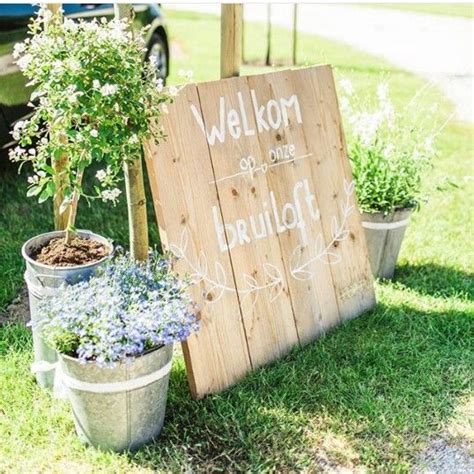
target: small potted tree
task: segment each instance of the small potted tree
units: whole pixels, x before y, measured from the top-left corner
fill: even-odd
[[[46,341],[59,352],[59,369],[57,377],[66,389],[71,403],[77,431],[82,441],[102,449],[118,451],[133,450],[156,437],[162,429],[165,412],[169,374],[171,367],[173,342],[185,340],[198,326],[195,308],[186,293],[187,283],[173,275],[168,260],[152,252],[146,262],[139,262],[126,255],[120,256],[102,266],[89,280],[61,288],[56,296],[40,304],[40,312],[45,321],[43,330]]]
[[[340,84],[342,90],[341,109],[345,122],[348,139],[348,152],[352,167],[359,207],[362,212],[362,222],[365,232],[372,271],[375,277],[389,279],[393,278],[396,263],[408,222],[413,211],[419,207],[422,190],[422,177],[435,153],[433,144],[437,134],[441,131],[439,124],[433,122],[430,111],[421,101],[423,94],[419,92],[404,108],[403,114],[396,111],[389,97],[388,85],[384,82],[378,85],[376,93],[365,100],[355,94],[351,82],[345,78]]]
[[[31,164],[33,175],[28,178],[29,185],[28,194],[42,202],[52,198],[56,204],[58,227],[66,229],[35,236],[24,244],[22,251],[27,267],[25,277],[29,288],[35,352],[36,359],[52,361],[55,356],[43,343],[37,331],[37,306],[39,299],[53,294],[62,283],[74,282],[87,277],[112,254],[112,245],[107,239],[87,231],[76,230],[75,225],[79,200],[82,195],[90,202],[96,199],[115,202],[121,194],[117,184],[124,163],[141,156],[143,139],[159,140],[163,135],[159,122],[163,104],[171,101],[175,89],[165,93],[161,79],[157,78],[155,65],[144,62],[145,46],[141,32],[131,33],[129,21],[125,20],[77,22],[54,14],[42,7],[29,27],[31,36],[15,46],[14,55],[20,68],[30,81],[29,85],[34,87],[30,102],[33,112],[29,119],[15,123],[13,136],[20,144],[9,153],[12,161]],[[36,376],[41,386],[52,386],[54,371]],[[85,195],[84,181],[96,179],[95,192]],[[92,176],[90,164],[101,162],[104,166]]]

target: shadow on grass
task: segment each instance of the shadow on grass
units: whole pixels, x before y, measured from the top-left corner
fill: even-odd
[[[431,263],[424,263],[422,264],[406,264],[396,268],[395,280],[398,284],[411,289],[421,294],[436,297],[454,297],[474,301],[474,273],[465,272],[454,268],[442,266]]]
[[[390,307],[381,305],[374,311],[347,324],[313,344],[294,351],[281,361],[256,372],[228,391],[196,402],[190,399],[183,367],[173,370],[165,430],[157,442],[130,456],[130,462],[153,469],[206,470],[319,469],[321,460],[331,463],[330,454],[319,451],[328,435],[335,434],[345,440],[350,449],[336,455],[344,457],[351,450],[358,454],[349,461],[374,467],[389,466],[393,468],[408,465],[411,456],[427,434],[437,430],[449,419],[459,398],[467,392],[470,379],[469,359],[472,355],[468,337],[474,328],[470,315],[457,311],[443,313],[417,311],[405,306]]]

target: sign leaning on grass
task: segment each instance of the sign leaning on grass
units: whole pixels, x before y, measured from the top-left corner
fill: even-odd
[[[329,65],[190,85],[184,88],[164,119],[167,140],[157,147],[149,143],[146,147],[146,158],[163,245],[178,257],[177,272],[190,274],[196,283],[193,296],[201,310],[201,330],[187,340],[184,350],[191,390],[195,397],[218,391],[232,384],[248,372],[287,353],[293,346],[311,341],[330,328],[367,310],[375,304],[373,284],[345,146],[332,73]]]

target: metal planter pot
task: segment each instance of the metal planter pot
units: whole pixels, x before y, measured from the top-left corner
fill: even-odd
[[[56,351],[49,347],[44,341],[41,334],[41,319],[38,313],[38,305],[41,299],[55,295],[58,289],[63,283],[72,284],[90,277],[98,267],[110,258],[113,253],[113,247],[111,242],[103,237],[86,230],[80,230],[76,232],[81,238],[92,239],[102,243],[111,249],[108,256],[96,262],[72,267],[55,267],[36,262],[32,257],[38,249],[44,246],[53,238],[64,237],[65,231],[57,231],[41,234],[27,241],[22,248],[22,255],[26,263],[25,280],[28,288],[33,340],[35,363],[46,362],[51,364],[57,361]],[[36,376],[37,382],[42,388],[51,389],[54,384],[54,369],[37,371]]]
[[[157,437],[160,433],[164,423],[170,370],[172,362],[173,348],[172,344],[148,352],[137,358],[131,363],[120,363],[114,368],[101,368],[93,362],[82,364],[77,359],[60,354],[59,359],[59,367],[62,384],[66,388],[72,407],[77,433],[83,442],[102,449],[115,451],[134,450]]]
[[[362,224],[364,228],[367,244],[372,272],[375,278],[389,279],[393,278],[396,264],[407,225],[414,208],[399,210],[389,214],[385,214],[380,212],[372,213],[362,213]]]

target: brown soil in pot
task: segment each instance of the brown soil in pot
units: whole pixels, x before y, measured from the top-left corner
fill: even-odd
[[[102,243],[94,240],[77,237],[73,238],[70,244],[66,244],[64,238],[53,238],[48,244],[40,249],[33,257],[37,262],[52,266],[67,267],[87,264],[97,262],[109,254],[110,249]]]

